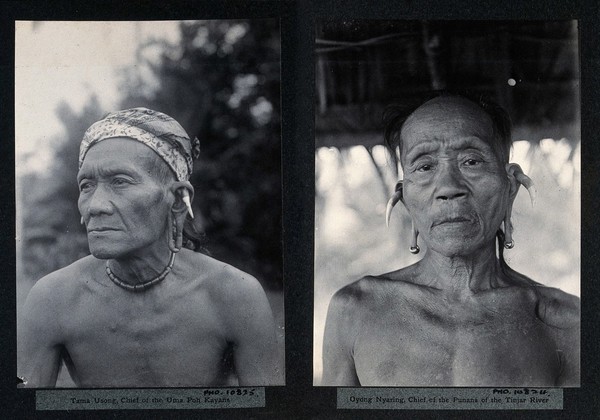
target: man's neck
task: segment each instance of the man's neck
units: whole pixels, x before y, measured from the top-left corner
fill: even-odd
[[[468,256],[447,257],[429,249],[419,264],[421,271],[422,279],[427,282],[428,286],[447,291],[448,295],[458,298],[467,297],[482,291],[505,286],[505,282],[495,252],[493,243]]]
[[[111,259],[108,262],[111,271],[122,281],[133,286],[134,285],[147,282],[155,278],[163,272],[168,265],[171,252],[165,241],[160,241],[146,248],[139,252],[130,254],[121,258]]]

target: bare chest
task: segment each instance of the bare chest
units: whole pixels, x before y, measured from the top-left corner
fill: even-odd
[[[68,325],[69,332],[65,347],[76,381],[82,386],[111,386],[120,387],[143,386],[186,386],[219,385],[226,380],[228,344],[219,322],[207,302],[200,296],[192,303],[184,299],[167,302],[148,299],[133,300],[141,296],[129,296],[129,302],[115,301],[111,302],[106,299],[91,300],[77,307]]]
[[[534,306],[515,301],[513,307],[498,306],[491,301],[484,304],[451,306],[442,304],[422,306],[415,303],[406,305],[399,310],[389,311],[378,317],[369,317],[361,327],[354,349],[354,357],[357,374],[362,385],[417,386],[553,386],[560,371],[560,356],[546,326],[535,317]]]

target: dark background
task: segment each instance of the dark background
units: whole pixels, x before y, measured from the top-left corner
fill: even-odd
[[[383,128],[381,115],[389,104],[419,105],[435,90],[445,90],[468,93],[471,97],[484,96],[498,103],[511,117],[513,124],[513,139],[539,140],[530,136],[533,130],[543,137],[565,138],[574,144],[579,141],[579,76],[577,38],[577,23],[569,20],[546,21],[502,20],[491,21],[437,20],[343,20],[324,19],[316,22],[316,121],[317,147],[347,147],[355,144],[370,146],[376,140],[380,145]],[[366,138],[375,132],[371,142]]]
[[[579,19],[581,39],[582,128],[584,180],[582,186],[582,355],[583,363],[581,389],[565,390],[565,410],[555,412],[518,412],[519,417],[536,418],[591,418],[600,412],[598,400],[600,375],[596,353],[600,320],[599,287],[596,281],[597,238],[600,233],[596,223],[599,168],[598,126],[600,79],[599,16],[596,0],[550,2],[534,1],[523,4],[511,2],[427,1],[384,1],[380,2],[336,1],[297,1],[278,2],[141,2],[135,5],[116,1],[75,5],[71,2],[0,2],[2,52],[0,59],[2,130],[3,138],[0,142],[0,154],[5,160],[1,167],[0,190],[4,193],[0,213],[2,220],[2,327],[2,408],[6,418],[61,417],[118,418],[115,412],[36,412],[34,390],[16,390],[15,315],[14,184],[14,127],[12,112],[14,100],[14,66],[12,50],[14,43],[14,20],[74,20],[195,19],[281,17],[282,42],[282,142],[284,292],[286,301],[286,387],[267,388],[266,408],[238,411],[220,410],[200,412],[177,411],[129,412],[128,416],[170,418],[193,417],[255,418],[261,416],[276,418],[383,417],[421,417],[438,418],[465,417],[462,413],[429,411],[423,412],[335,410],[335,388],[312,388],[312,300],[314,193],[314,22],[318,18],[355,19],[359,18],[382,19]],[[497,417],[516,416],[514,412],[469,413],[474,416]]]

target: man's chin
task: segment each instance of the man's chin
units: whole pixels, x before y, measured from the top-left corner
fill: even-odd
[[[483,241],[472,238],[465,237],[463,238],[455,238],[451,240],[440,241],[436,244],[432,244],[431,248],[438,253],[450,258],[459,257],[468,257],[474,255],[485,247],[485,243]]]
[[[95,258],[105,260],[110,259],[114,259],[118,257],[118,254],[111,252],[107,251],[103,251],[93,250],[95,251],[90,250],[91,253]]]
[[[105,246],[90,243],[89,246],[90,253],[96,258],[101,259],[113,259],[117,258],[126,254],[124,250],[104,245]]]

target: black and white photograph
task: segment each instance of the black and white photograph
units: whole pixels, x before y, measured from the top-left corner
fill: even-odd
[[[347,419],[538,417],[596,418],[600,412],[598,343],[600,330],[599,229],[600,126],[600,7],[596,0],[478,2],[470,0],[328,0],[30,1],[0,0],[0,149],[1,231],[2,395],[0,418],[68,417],[247,419]]]
[[[314,386],[427,387],[580,387],[580,301],[581,155],[578,21],[350,20],[318,19],[315,29],[315,214],[313,380]]]
[[[15,136],[17,371],[19,388],[101,388],[267,386],[285,385],[280,93],[280,24],[278,19],[243,19],[239,20],[122,21],[15,21]]]

